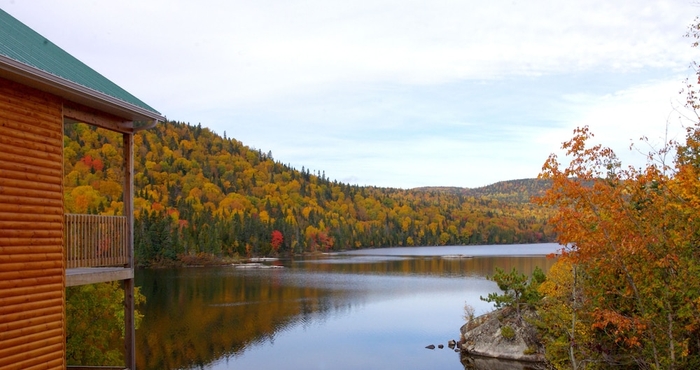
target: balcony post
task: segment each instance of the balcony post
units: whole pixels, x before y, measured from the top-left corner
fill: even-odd
[[[123,133],[124,151],[124,185],[123,189],[124,215],[127,219],[126,231],[127,257],[127,263],[126,267],[133,270],[134,266],[134,217],[133,204],[134,184],[133,180],[134,174],[133,156],[134,150],[133,137],[133,133]],[[134,278],[123,280],[124,294],[124,304],[125,314],[124,318],[125,330],[124,336],[125,344],[125,365],[127,369],[135,370],[135,351],[134,284]]]

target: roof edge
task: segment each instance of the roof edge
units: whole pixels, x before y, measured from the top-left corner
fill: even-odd
[[[92,89],[5,56],[0,54],[0,74],[4,71],[17,77],[11,79],[54,94],[85,105],[104,110],[107,112],[133,120],[165,121],[164,117],[158,112],[151,111],[98,91]]]

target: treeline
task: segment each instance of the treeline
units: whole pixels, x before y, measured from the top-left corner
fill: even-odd
[[[449,194],[478,198],[486,198],[508,203],[531,203],[533,197],[539,197],[544,196],[547,190],[552,186],[552,181],[544,179],[518,179],[498,182],[490,185],[477,188],[441,187],[425,187],[417,188],[417,190],[436,192],[441,192]]]
[[[235,139],[220,136],[201,126],[169,121],[135,136],[135,251],[138,264],[145,265],[160,261],[175,260],[184,256],[209,255],[219,257],[340,250],[369,247],[390,247],[394,246],[529,243],[551,241],[553,237],[546,227],[547,211],[527,201],[500,200],[499,193],[475,195],[465,191],[448,191],[438,188],[408,190],[358,186],[330,180],[321,171],[299,170],[275,160],[271,153],[247,147]],[[122,168],[121,135],[80,123],[65,125],[65,195],[66,213],[122,214],[123,206],[121,201],[123,172]],[[541,186],[539,180],[524,180],[531,187]]]

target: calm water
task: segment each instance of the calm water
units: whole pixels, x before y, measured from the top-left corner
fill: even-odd
[[[458,354],[448,349],[425,350],[428,344],[446,344],[451,339],[458,340],[465,302],[473,306],[478,314],[490,311],[492,306],[478,299],[499,288],[485,277],[498,267],[530,273],[536,266],[547,269],[555,262],[542,256],[557,250],[557,244],[533,245],[395,248],[357,251],[314,258],[276,261],[283,268],[263,269],[239,269],[231,267],[137,270],[137,282],[149,302],[140,310],[146,315],[137,334],[137,368],[142,369],[464,369]],[[455,258],[456,254],[471,257]]]

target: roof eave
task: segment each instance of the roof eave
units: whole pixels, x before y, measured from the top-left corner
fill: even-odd
[[[60,77],[17,61],[0,54],[0,76],[53,94],[74,102],[133,121],[146,121],[150,123],[135,130],[151,128],[159,121],[165,121],[165,118],[158,113],[134,105],[100,92],[75,83]]]

